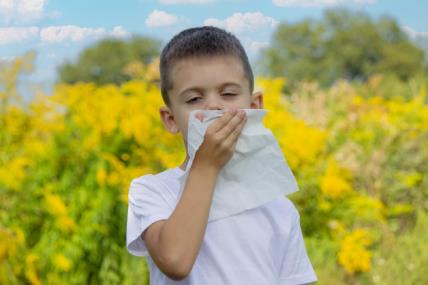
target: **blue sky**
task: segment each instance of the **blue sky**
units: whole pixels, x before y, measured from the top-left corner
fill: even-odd
[[[27,80],[45,87],[52,85],[56,78],[56,67],[67,59],[74,60],[84,48],[105,37],[110,36],[125,38],[135,34],[156,38],[165,43],[175,34],[181,30],[192,26],[213,25],[222,27],[234,33],[242,42],[252,62],[256,60],[259,50],[268,45],[276,26],[282,22],[293,23],[309,17],[320,18],[324,9],[345,6],[352,10],[365,11],[376,19],[385,14],[392,16],[411,37],[428,38],[428,4],[425,0],[421,1],[411,0],[285,0],[140,0],[114,1],[86,1],[78,0],[70,1],[48,0],[0,0],[0,61],[9,61],[29,50],[35,50],[37,54],[35,72]]]

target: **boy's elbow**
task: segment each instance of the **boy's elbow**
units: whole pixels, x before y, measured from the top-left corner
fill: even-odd
[[[177,246],[166,246],[161,242],[160,237],[162,226],[165,221],[161,221],[153,224],[142,237],[145,241],[150,255],[159,270],[169,278],[176,281],[179,281],[187,277],[191,270],[192,265],[188,264],[190,263],[184,261],[189,259],[181,253],[177,251]]]
[[[175,281],[181,281],[187,277],[189,273],[190,272],[184,271],[175,271],[165,275],[169,276],[167,277]]]
[[[164,262],[165,266],[163,266],[163,273],[171,279],[175,281],[180,281],[184,279],[190,274],[191,268],[183,263],[182,259],[168,259],[168,261]]]

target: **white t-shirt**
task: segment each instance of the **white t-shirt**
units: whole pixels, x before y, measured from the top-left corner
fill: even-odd
[[[232,216],[208,222],[200,250],[190,273],[186,278],[180,281],[175,281],[167,277],[156,265],[148,252],[144,241],[141,237],[142,232],[149,226],[156,221],[169,218],[173,211],[179,192],[179,181],[177,177],[184,173],[182,169],[175,167],[156,174],[148,174],[132,180],[129,191],[128,217],[126,238],[127,250],[135,256],[147,256],[150,273],[150,285],[186,284],[207,285],[271,285],[302,284],[315,282],[317,278],[306,252],[301,230],[298,212],[290,200],[286,197],[274,200],[259,207],[248,210]]]

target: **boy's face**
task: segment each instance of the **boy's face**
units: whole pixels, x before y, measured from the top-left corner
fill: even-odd
[[[172,82],[172,87],[168,93],[171,107],[164,106],[160,108],[160,114],[165,127],[172,133],[181,132],[187,147],[187,127],[190,112],[195,109],[214,110],[226,110],[231,108],[244,109],[259,109],[263,108],[263,97],[261,92],[256,92],[250,95],[249,82],[245,77],[243,68],[241,63],[237,58],[229,56],[218,56],[214,57],[185,59],[180,61],[173,65],[170,75]]]

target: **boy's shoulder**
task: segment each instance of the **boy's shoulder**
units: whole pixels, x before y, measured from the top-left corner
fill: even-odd
[[[298,210],[294,203],[286,196],[284,196],[280,198],[275,200],[270,203],[267,204],[270,205],[272,211],[282,218],[282,219],[285,218],[292,221],[297,222],[299,221],[300,217]]]
[[[169,168],[163,171],[156,173],[148,173],[138,177],[132,179],[131,182],[131,188],[133,185],[150,184],[162,184],[167,182],[165,181],[176,179],[180,174],[180,170],[178,170],[176,166],[175,168]]]
[[[178,183],[177,177],[180,175],[180,171],[175,168],[170,168],[165,170],[158,173],[148,173],[138,177],[132,179],[130,184],[128,196],[128,200],[135,202],[140,201],[144,201],[148,199],[158,199],[163,200],[169,205],[173,205],[175,200],[177,199]]]

